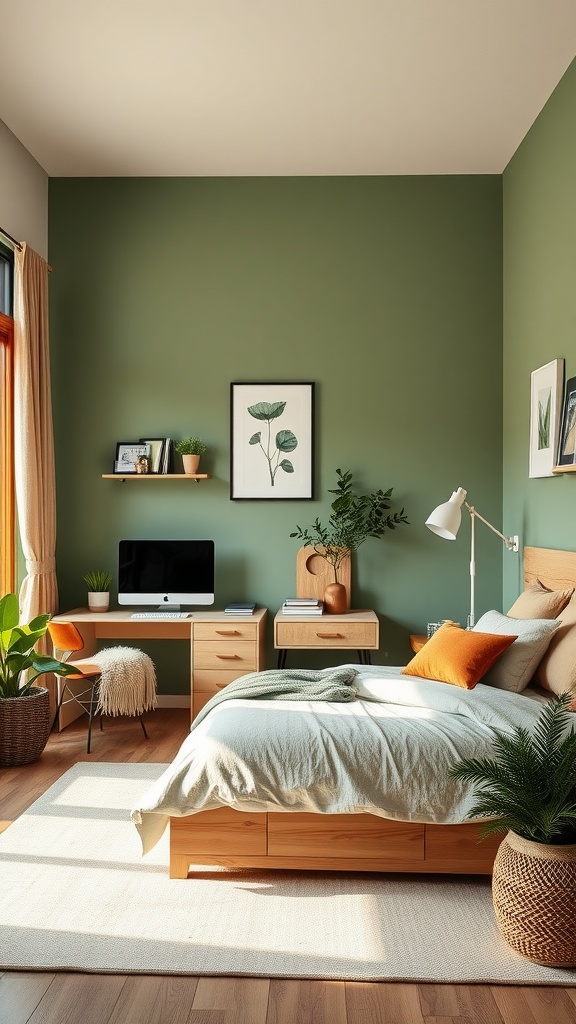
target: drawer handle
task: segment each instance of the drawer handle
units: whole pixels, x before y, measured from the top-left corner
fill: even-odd
[[[338,632],[330,633],[323,633],[317,632],[317,637],[324,639],[331,639],[342,638],[342,634]]]
[[[225,688],[228,684],[226,683],[215,683],[216,687],[219,689]]]
[[[231,630],[216,630],[216,633],[223,636],[234,636],[239,634],[238,630],[233,629]]]
[[[236,654],[218,654],[216,655],[219,659],[224,660],[234,660],[239,659],[240,656]]]

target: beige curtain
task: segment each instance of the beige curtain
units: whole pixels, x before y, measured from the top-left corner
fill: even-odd
[[[21,621],[27,622],[37,614],[57,611],[58,597],[55,567],[56,527],[54,446],[53,435],[49,354],[48,305],[48,264],[24,242],[21,250],[15,252],[14,339],[14,395],[15,479],[19,530],[27,573],[20,590]]]

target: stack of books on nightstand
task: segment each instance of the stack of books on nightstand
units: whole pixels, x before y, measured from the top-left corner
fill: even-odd
[[[284,601],[281,612],[285,615],[314,616],[323,614],[323,600],[312,598],[289,598]]]

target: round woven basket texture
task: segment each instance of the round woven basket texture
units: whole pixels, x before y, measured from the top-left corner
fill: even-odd
[[[576,967],[576,845],[555,846],[531,842],[510,831],[500,845],[494,864],[492,884],[493,904],[501,934],[511,947],[526,958],[541,965],[555,967]]]
[[[31,763],[41,756],[49,736],[51,724],[49,693],[46,688],[32,687],[27,695],[13,698],[0,699],[0,767],[9,767]]]

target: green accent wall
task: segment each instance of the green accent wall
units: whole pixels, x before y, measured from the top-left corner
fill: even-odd
[[[564,358],[566,378],[576,375],[576,135],[574,128],[576,109],[576,62],[573,62],[503,174],[504,300],[504,339],[503,488],[504,518],[510,533],[519,533],[523,544],[573,550],[575,545],[576,474],[534,479],[528,478],[530,395],[530,372],[555,358]],[[504,561],[504,606],[510,603],[522,585],[519,567],[507,556]]]
[[[427,621],[450,617],[465,623],[469,600],[469,521],[455,543],[443,542],[423,526],[428,513],[461,484],[481,513],[497,525],[502,523],[502,182],[501,176],[423,177],[50,179],[49,193],[50,302],[58,498],[58,570],[61,610],[86,603],[82,573],[91,568],[116,568],[117,541],[123,537],[212,537],[217,551],[217,607],[232,599],[252,599],[274,611],[294,592],[297,542],[288,536],[294,527],[327,516],[336,468],[351,469],[361,489],[394,488],[394,508],[405,507],[412,524],[362,546],[353,560],[353,606],[374,608],[381,617],[380,663],[404,664],[409,656],[408,633],[423,630]],[[229,497],[229,384],[237,381],[306,380],[316,382],[315,500],[232,502]],[[214,478],[207,482],[122,483],[100,479],[112,469],[116,442],[147,436],[179,436],[198,433],[211,446],[202,466]],[[477,613],[502,604],[502,550],[481,523],[477,531]],[[161,693],[186,692],[188,669],[184,649],[177,655],[157,643],[151,652],[158,664]],[[515,506],[507,517],[516,528]]]

